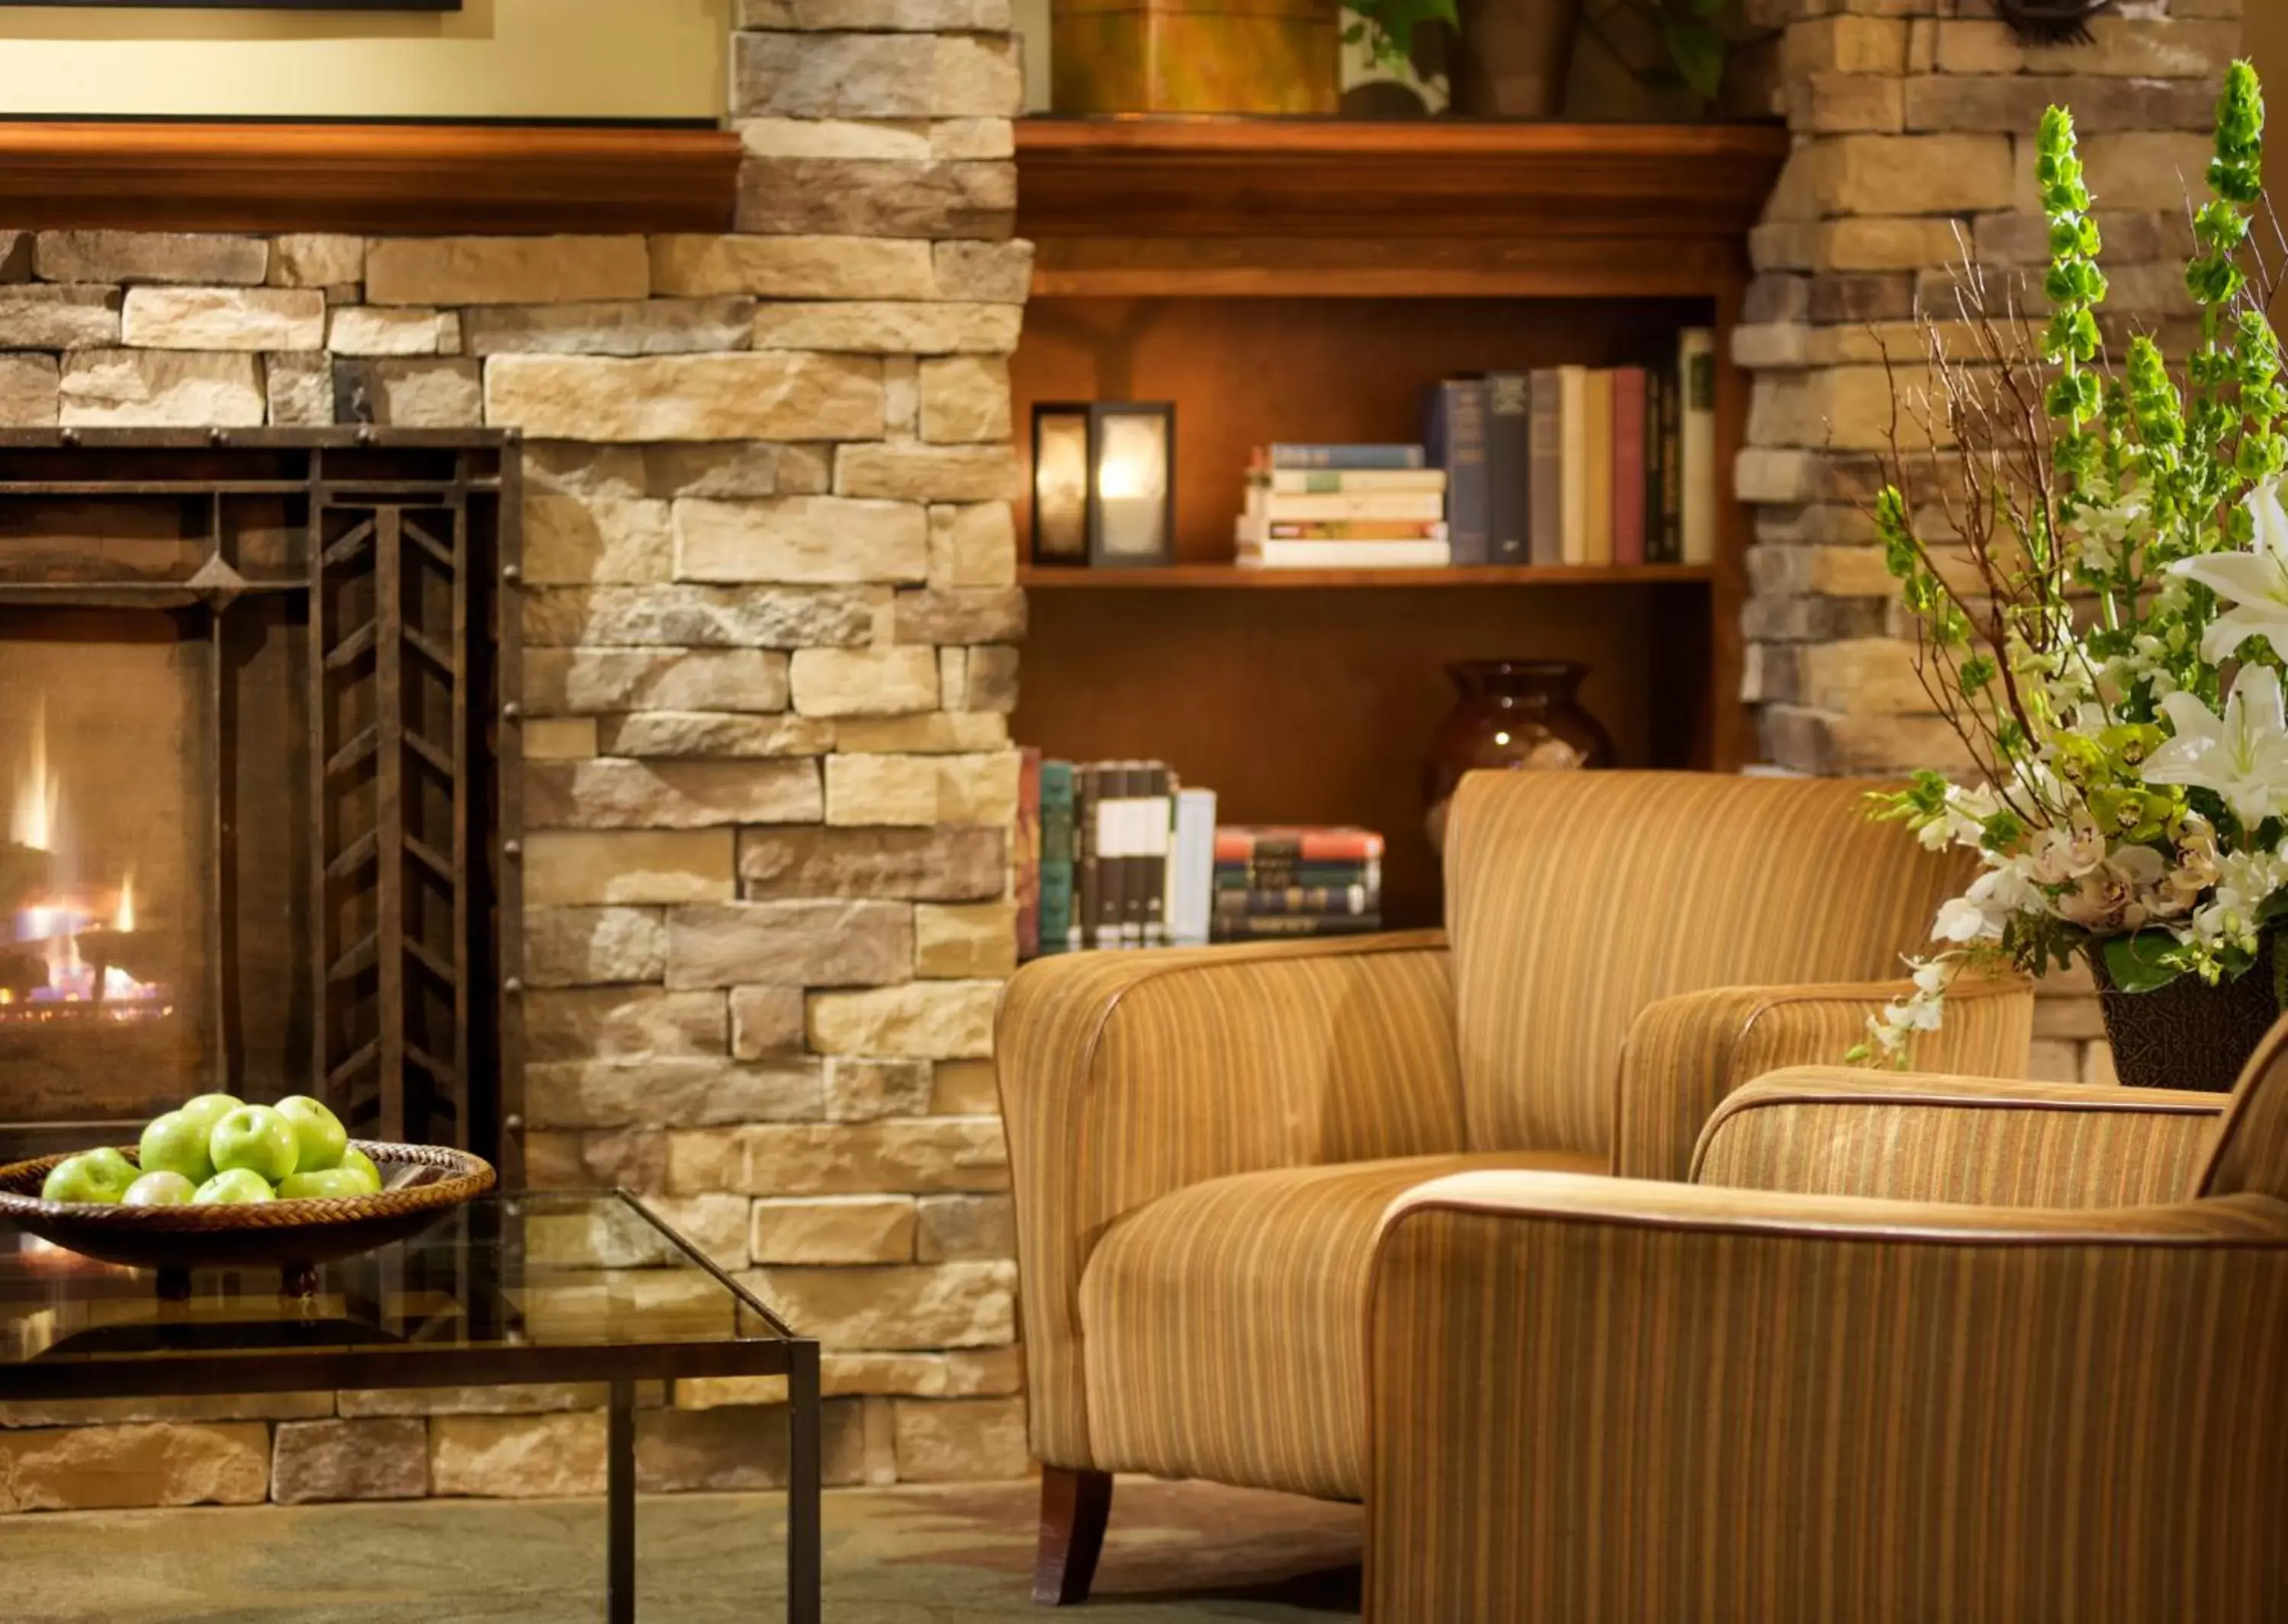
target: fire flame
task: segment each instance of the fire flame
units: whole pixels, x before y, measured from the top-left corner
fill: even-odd
[[[32,713],[30,741],[26,767],[17,784],[11,821],[11,840],[19,846],[44,852],[53,852],[55,833],[60,823],[60,784],[48,771],[44,697],[36,701]]]
[[[44,970],[44,985],[0,989],[0,1020],[14,1023],[66,1018],[75,1013],[64,1006],[93,1006],[82,1013],[95,1018],[122,1021],[157,1018],[173,1013],[165,986],[141,980],[111,960],[108,939],[137,931],[138,913],[132,867],[125,873],[105,920],[102,896],[78,886],[62,814],[61,782],[49,764],[44,699],[32,708],[28,746],[11,809],[10,840],[15,847],[49,854],[47,891],[14,899],[14,940],[35,945]]]

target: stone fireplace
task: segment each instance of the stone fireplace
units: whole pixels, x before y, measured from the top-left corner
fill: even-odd
[[[305,1091],[325,1097],[361,1137],[459,1145],[519,1170],[521,1146],[501,1131],[514,1058],[503,991],[520,924],[497,745],[516,732],[501,704],[517,641],[500,588],[515,575],[516,450],[500,436],[339,430],[17,432],[0,442],[0,772],[9,811],[0,874],[0,1156],[132,1140],[143,1121],[190,1095],[218,1089],[262,1101]]]
[[[1019,771],[1008,731],[1021,635],[1006,367],[1031,277],[1030,246],[1012,240],[1018,65],[1001,6],[740,4],[732,99],[745,157],[729,230],[391,233],[63,227],[0,233],[0,424],[55,443],[63,431],[224,432],[250,445],[274,431],[521,436],[521,576],[512,596],[523,646],[507,787],[521,802],[523,1097],[502,1112],[536,1186],[624,1184],[823,1343],[829,1482],[1014,1477],[1027,1470],[1005,1155],[989,1061],[991,1013],[1015,954],[1010,856]],[[131,1406],[0,1406],[0,1508],[601,1492],[605,1427],[600,1390],[328,1393]],[[651,1394],[638,1434],[647,1490],[760,1487],[783,1424],[776,1383],[711,1381]],[[163,863],[199,871],[189,835],[173,855],[91,846],[88,944],[110,931],[131,858],[139,931]],[[14,669],[0,665],[0,785],[28,747]],[[48,759],[80,714],[51,700]],[[137,978],[202,985],[191,959]]]

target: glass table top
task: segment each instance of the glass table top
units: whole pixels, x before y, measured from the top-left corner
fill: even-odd
[[[291,1293],[276,1267],[191,1271],[187,1296],[162,1297],[155,1273],[98,1262],[55,1247],[0,1218],[0,1395],[37,1368],[144,1366],[279,1356],[403,1357],[409,1367],[435,1353],[577,1355],[617,1350],[789,1342],[794,1335],[754,1295],[701,1256],[624,1193],[582,1193],[492,1194],[445,1212],[419,1235],[318,1267]]]

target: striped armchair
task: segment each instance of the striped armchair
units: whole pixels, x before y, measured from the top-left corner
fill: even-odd
[[[1498,1172],[1448,1177],[1409,1192],[1387,1215],[1371,1287],[1366,1619],[1372,1624],[1675,1624],[1718,1619],[1770,1624],[2267,1624],[2288,1610],[2288,1027],[2279,1024],[2229,1097],[1791,1069],[1729,1096],[1705,1129],[1690,1185]]]
[[[1936,907],[1967,877],[1958,864],[1865,817],[1863,784],[1652,773],[1474,774],[1454,802],[1446,851],[1449,931],[1323,942],[1064,956],[1029,965],[1010,985],[997,1026],[999,1080],[1014,1184],[1033,1451],[1045,1470],[1036,1599],[1069,1604],[1086,1596],[1108,1513],[1112,1472],[1132,1470],[1357,1500],[1370,1480],[1363,1339],[1369,1272],[1385,1208],[1411,1187],[1454,1173],[1544,1171],[1682,1180],[1708,1114],[1738,1085],[1776,1066],[1840,1058],[1878,1004],[1903,994],[1898,959],[1924,942]],[[2027,989],[1998,984],[1962,990],[1926,1058],[1962,1070],[2022,1071],[2031,1024]],[[1476,1356],[1501,1364],[1512,1349],[1464,1332]]]

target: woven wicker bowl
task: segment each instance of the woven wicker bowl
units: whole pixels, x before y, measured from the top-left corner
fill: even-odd
[[[0,1167],[0,1216],[60,1247],[107,1263],[166,1271],[218,1267],[300,1266],[344,1257],[416,1234],[444,1212],[481,1194],[495,1184],[495,1170],[479,1157],[445,1147],[354,1142],[375,1163],[385,1187],[372,1196],[229,1205],[136,1208],[44,1201],[37,1195],[47,1174],[65,1156],[54,1155]],[[138,1160],[135,1149],[123,1149],[130,1161]]]

